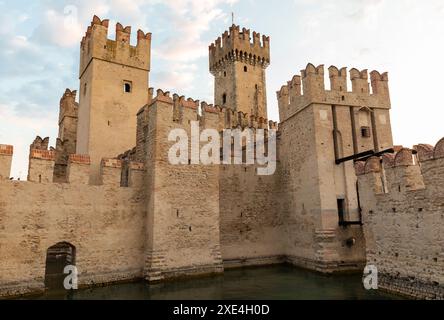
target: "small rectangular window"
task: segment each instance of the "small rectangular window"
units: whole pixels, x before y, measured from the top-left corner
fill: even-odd
[[[124,92],[127,93],[131,93],[132,91],[132,83],[129,81],[124,81]]]
[[[365,138],[369,138],[371,135],[370,127],[364,126],[362,127],[361,128],[361,136]]]

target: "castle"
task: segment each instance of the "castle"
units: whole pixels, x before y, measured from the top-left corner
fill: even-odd
[[[209,47],[209,69],[215,79],[214,105],[149,87],[151,35],[138,30],[136,47],[130,44],[131,28],[116,24],[116,40],[108,39],[109,22],[95,16],[81,42],[79,91],[66,90],[60,101],[59,132],[55,148],[49,147],[49,139],[37,137],[30,147],[28,181],[9,181],[13,147],[0,144],[0,296],[15,296],[44,290],[49,278],[62,271],[50,261],[78,266],[80,286],[85,286],[143,279],[153,282],[187,276],[223,273],[226,268],[286,263],[325,273],[363,270],[367,263],[378,267],[381,288],[419,298],[444,299],[444,202],[442,196],[444,177],[444,139],[435,146],[419,145],[412,150],[393,146],[390,118],[390,99],[387,73],[371,72],[369,77],[367,70],[350,69],[351,91],[347,86],[347,68],[329,67],[330,91],[325,88],[323,67],[310,64],[277,92],[280,122],[267,121],[266,69],[270,63],[270,38],[234,25]],[[256,174],[259,165],[170,165],[167,155],[172,142],[168,141],[168,132],[179,127],[190,133],[191,121],[199,121],[201,127],[221,130],[230,128],[277,129],[277,170],[274,175],[262,176]]]

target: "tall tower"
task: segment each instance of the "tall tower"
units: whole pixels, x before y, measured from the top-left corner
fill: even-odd
[[[289,190],[284,196],[288,204],[288,215],[291,219],[287,226],[289,231],[287,253],[295,264],[303,265],[325,272],[345,270],[361,270],[365,262],[365,243],[362,226],[362,219],[354,165],[354,160],[362,159],[370,155],[386,151],[394,146],[390,122],[390,111],[391,107],[387,73],[371,72],[370,83],[367,70],[360,71],[354,68],[350,70],[351,91],[347,87],[347,69],[332,66],[328,69],[330,81],[330,90],[325,89],[323,65],[316,67],[311,63],[277,92],[280,118],[279,160],[283,174],[281,183],[284,190]],[[311,226],[301,230],[300,225]]]
[[[266,78],[265,71],[270,62],[270,39],[266,36],[262,36],[262,41],[259,33],[253,32],[253,42],[251,42],[250,34],[250,30],[243,28],[241,33],[239,26],[234,25],[220,37],[209,48],[209,59],[210,71],[215,78],[215,105],[225,106],[244,113],[260,117],[267,118]]]
[[[98,183],[100,162],[103,157],[114,157],[123,152],[132,148],[136,145],[136,117],[138,110],[148,102],[148,88],[150,65],[151,35],[139,30],[137,34],[137,46],[130,45],[131,27],[123,27],[119,22],[116,26],[116,40],[111,40],[107,38],[109,21],[94,16],[93,20],[81,42],[80,59],[80,91],[77,139],[77,154],[89,154],[91,158],[91,183]]]

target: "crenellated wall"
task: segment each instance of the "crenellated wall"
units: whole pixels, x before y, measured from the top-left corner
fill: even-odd
[[[145,33],[140,29],[137,33],[137,45],[133,47],[130,43],[131,33],[131,26],[124,27],[119,23],[116,24],[116,37],[114,40],[108,39],[108,34],[109,20],[102,20],[98,17],[94,16],[90,26],[88,27],[84,37],[82,38],[81,45],[80,76],[83,73],[94,58],[99,59],[146,70],[150,70],[150,61],[151,33]]]
[[[116,40],[108,39],[109,21],[94,17],[81,43],[79,104],[75,103],[78,91],[66,90],[60,102],[59,133],[55,149],[49,146],[49,138],[37,137],[30,147],[28,182],[9,181],[13,147],[0,144],[0,297],[44,290],[45,263],[48,247],[66,242],[75,247],[80,286],[143,278],[151,282],[185,276],[222,273],[225,268],[286,262],[325,273],[341,271],[361,271],[366,263],[378,266],[381,287],[412,296],[428,298],[443,298],[443,230],[444,138],[436,146],[418,145],[415,150],[397,149],[396,155],[386,154],[393,146],[390,116],[391,107],[387,73],[353,69],[348,72],[352,86],[348,88],[347,68],[329,67],[330,88],[326,89],[324,67],[310,64],[277,92],[280,123],[267,120],[265,71],[270,62],[270,38],[256,33],[234,25],[209,47],[210,72],[215,76],[215,105],[149,87],[151,35],[138,30],[136,47],[130,44],[131,28],[116,24]],[[202,165],[194,160],[209,141],[194,141],[190,134],[216,128],[220,142],[223,129],[277,130],[277,169],[272,176],[258,176],[258,165]],[[168,157],[174,142],[168,138],[174,128],[188,134],[188,158],[180,165],[171,164]],[[365,159],[382,151],[385,155],[354,163],[354,158]],[[224,159],[219,149],[211,151],[211,156]]]
[[[209,47],[209,61],[210,71],[215,78],[214,97],[215,104],[223,106],[230,106],[233,110],[242,112],[259,117],[267,118],[267,109],[266,78],[265,71],[270,63],[270,38],[266,36],[262,36],[262,43],[260,33],[253,32],[253,38],[251,41],[250,30],[243,28],[241,31],[239,26],[233,25]]]
[[[140,183],[126,188],[120,187],[120,169],[104,160],[102,186],[88,185],[90,161],[88,156],[70,155],[68,167],[68,183],[52,183],[49,165],[42,165],[42,181],[31,181],[25,182],[0,180],[0,296],[11,296],[29,293],[36,293],[44,290],[46,256],[48,248],[60,242],[68,242],[76,248],[76,263],[79,273],[79,286],[86,286],[143,278],[146,229],[144,225],[147,210]],[[54,162],[46,155],[51,151],[41,151],[39,159],[35,150],[31,162],[39,161]],[[133,167],[141,168],[140,164],[133,163]]]
[[[375,71],[371,73],[371,83],[373,90],[371,94],[367,70],[359,71],[355,69],[350,70],[351,92],[347,87],[347,68],[339,69],[333,66],[329,67],[330,90],[326,89],[324,81],[324,65],[316,67],[309,63],[300,75],[296,75],[277,92],[280,120],[279,128],[280,134],[279,157],[282,168],[282,182],[288,207],[285,209],[287,234],[287,253],[291,262],[296,264],[325,272],[344,270],[359,270],[363,266],[365,259],[365,240],[363,235],[353,162],[345,159],[366,152],[378,152],[393,147],[390,121],[390,101],[388,89],[388,77],[386,73],[382,75]]]
[[[427,145],[419,145],[414,147],[416,156],[412,150],[403,148],[394,155],[385,155],[382,159],[375,157],[369,159],[365,162],[356,162],[356,172],[358,176],[366,242],[367,264],[377,266],[379,274],[379,286],[384,289],[422,299],[444,299],[444,214],[444,204],[442,190],[444,183],[444,138],[434,147]]]

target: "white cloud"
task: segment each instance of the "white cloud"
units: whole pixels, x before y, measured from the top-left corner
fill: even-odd
[[[79,43],[83,33],[84,32],[83,27],[78,19],[62,12],[58,12],[54,10],[47,10],[44,15],[44,20],[40,26],[34,31],[33,37],[35,41],[46,44],[51,44],[63,47],[70,47]]]

